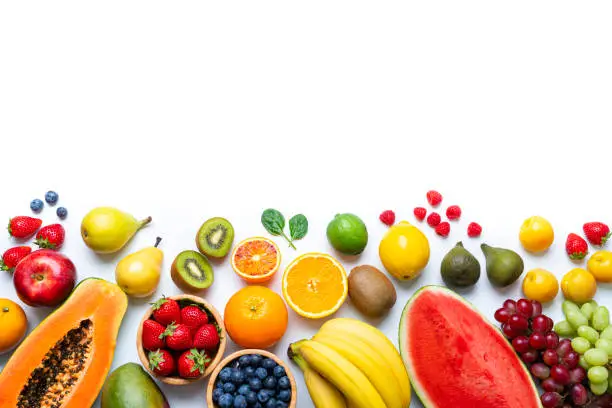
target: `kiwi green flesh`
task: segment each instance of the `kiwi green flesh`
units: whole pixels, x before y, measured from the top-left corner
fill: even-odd
[[[205,289],[211,286],[214,280],[214,273],[212,267],[206,257],[195,251],[182,251],[177,257],[174,267],[176,271],[173,277],[180,280],[182,284],[195,290]]]
[[[216,217],[208,220],[203,224],[198,232],[197,239],[197,244],[199,251],[206,255],[217,258],[221,258],[227,255],[231,247],[234,236],[234,229],[230,222],[224,218]]]

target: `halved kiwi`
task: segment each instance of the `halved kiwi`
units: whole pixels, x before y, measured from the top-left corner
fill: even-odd
[[[175,284],[184,291],[191,292],[199,291],[207,288],[211,286],[214,280],[214,274],[213,269],[207,258],[203,255],[196,251],[190,250],[185,250],[177,255],[172,264],[171,269],[171,276]]]
[[[227,255],[231,248],[234,237],[234,230],[232,224],[226,219],[219,217],[208,219],[200,228],[196,237],[196,243],[200,252],[208,256],[216,258],[221,258]]]

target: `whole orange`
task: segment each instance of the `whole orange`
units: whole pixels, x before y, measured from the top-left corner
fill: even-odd
[[[277,293],[263,286],[247,286],[234,294],[229,300],[225,307],[224,318],[225,328],[230,337],[235,343],[244,348],[268,348],[280,340],[286,331],[288,322],[288,312],[285,303]]]
[[[0,354],[12,350],[23,338],[27,329],[27,319],[23,310],[19,305],[8,299],[0,298]]]

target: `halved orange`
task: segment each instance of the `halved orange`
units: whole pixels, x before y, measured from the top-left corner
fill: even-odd
[[[321,253],[307,253],[293,260],[285,270],[282,282],[283,295],[287,303],[295,312],[304,317],[315,319],[326,317],[336,312],[346,299],[348,291],[347,275],[345,269],[336,259],[329,255]]]
[[[279,267],[281,260],[281,255],[278,246],[272,241],[263,237],[253,237],[241,241],[235,248],[232,254],[231,260],[233,269],[241,278],[250,283],[260,283],[270,280]]]

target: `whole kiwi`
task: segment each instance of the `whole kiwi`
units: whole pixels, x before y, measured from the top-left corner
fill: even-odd
[[[369,317],[383,317],[394,306],[397,296],[395,288],[391,281],[379,270],[376,267],[368,265],[361,265],[352,269],[348,278],[348,293],[352,303],[360,312]]]

